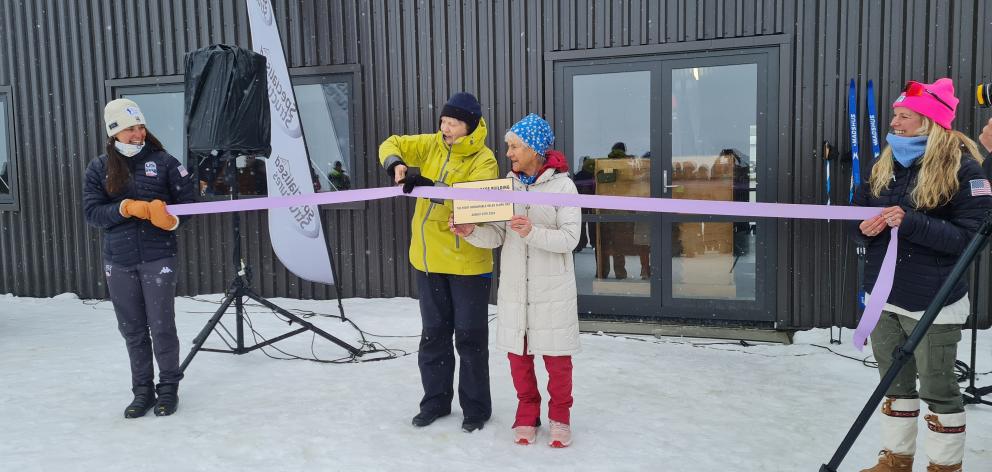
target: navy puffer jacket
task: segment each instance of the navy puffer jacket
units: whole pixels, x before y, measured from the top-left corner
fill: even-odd
[[[870,189],[870,181],[866,180],[856,190],[853,204],[861,206],[886,207],[898,205],[907,213],[899,229],[898,255],[893,286],[887,303],[912,311],[925,310],[983,221],[986,211],[992,208],[992,197],[980,191],[987,178],[978,162],[968,156],[963,156],[957,176],[960,188],[948,203],[931,210],[916,210],[911,195],[920,170],[919,161],[909,168],[894,162],[894,179],[879,197],[872,197]],[[867,237],[856,229],[856,234],[866,242],[867,254],[863,287],[869,292],[875,283],[892,232],[888,228],[875,237]],[[965,295],[968,289],[966,277],[958,281],[947,300],[946,305],[955,302]],[[979,187],[973,191],[972,181]]]
[[[150,201],[156,199],[162,200],[168,204],[188,203],[194,201],[194,187],[192,177],[177,159],[163,150],[153,150],[146,146],[142,151],[128,159],[130,165],[131,177],[124,192],[116,195],[110,195],[106,188],[106,172],[108,156],[102,155],[89,163],[85,174],[83,203],[85,219],[88,224],[103,229],[103,256],[106,261],[121,265],[134,265],[174,256],[178,252],[175,231],[168,231],[157,228],[149,221],[136,218],[126,218],[120,214],[120,203],[125,199]]]

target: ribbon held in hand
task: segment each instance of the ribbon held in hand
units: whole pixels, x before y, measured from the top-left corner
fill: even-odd
[[[405,194],[411,193],[414,188],[420,186],[434,186],[435,182],[428,178],[421,176],[419,167],[409,167],[406,172],[405,177],[398,182],[403,184],[402,189]]]
[[[149,213],[152,224],[161,229],[168,231],[173,231],[178,227],[179,221],[177,217],[169,213],[166,205],[164,201],[156,199],[152,201],[148,204]]]
[[[659,198],[529,192],[516,192],[413,185],[406,196],[422,198],[481,201],[524,204],[622,210],[645,212],[729,216],[756,218],[783,218],[825,220],[864,220],[880,215],[882,208],[796,204],[737,202]],[[274,197],[175,205],[168,207],[173,216],[253,210],[308,205],[335,204],[359,201],[368,201],[403,196],[405,190],[398,187],[385,187],[280,197]],[[892,288],[899,232],[893,227],[889,244],[875,285],[871,291],[872,295],[853,337],[854,347],[862,351],[866,339],[877,323]]]

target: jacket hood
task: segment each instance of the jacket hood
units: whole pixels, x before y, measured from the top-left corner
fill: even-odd
[[[457,139],[451,147],[451,153],[453,157],[458,156],[462,156],[473,155],[483,148],[488,134],[487,124],[484,118],[480,118],[479,123],[475,130],[468,135]],[[436,139],[439,145],[446,149],[449,146],[444,142],[443,135],[439,129],[436,133]]]
[[[550,149],[545,154],[545,162],[541,169],[537,173],[538,177],[537,182],[542,181],[542,178],[548,169],[552,169],[560,173],[567,173],[569,168],[566,158],[562,152]],[[519,174],[512,171],[510,172],[519,179]],[[551,175],[556,174],[553,171]]]
[[[545,165],[541,168],[541,173],[548,168],[552,168],[563,173],[567,172],[569,168],[565,155],[561,152],[556,150],[548,150],[546,153],[546,160]]]

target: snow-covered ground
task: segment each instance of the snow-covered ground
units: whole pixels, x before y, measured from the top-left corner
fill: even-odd
[[[560,450],[543,445],[519,446],[510,441],[515,398],[504,353],[492,350],[491,363],[494,417],[481,432],[463,433],[456,399],[453,414],[422,430],[410,426],[421,392],[415,354],[381,362],[338,364],[274,360],[257,351],[243,356],[202,352],[190,364],[180,390],[180,407],[177,415],[124,420],[121,410],[130,401],[128,363],[110,303],[80,300],[68,295],[45,300],[0,295],[0,471],[295,471],[528,470],[663,471],[814,471],[829,459],[878,380],[876,371],[817,347],[829,345],[827,330],[798,333],[795,345],[733,345],[710,340],[582,334],[583,352],[574,359],[573,447]],[[345,299],[346,313],[366,332],[395,337],[368,337],[391,348],[415,352],[420,321],[415,299]],[[965,471],[992,470],[992,406],[970,406]],[[177,321],[184,352],[216,307],[219,295],[177,300]],[[306,333],[276,344],[285,351],[305,356],[332,359],[345,354],[338,346]],[[857,441],[840,470],[850,471],[872,464],[879,445],[876,417]],[[269,338],[285,331],[286,325],[261,308],[250,307],[255,328]],[[336,314],[335,302],[276,299],[282,307]],[[350,342],[357,342],[357,332],[337,320],[314,317],[315,324]],[[992,332],[980,332],[979,371],[992,371]],[[862,358],[850,345],[832,347],[840,353]],[[958,356],[967,361],[970,336],[966,335]],[[992,384],[992,374],[979,378],[979,385]],[[234,316],[229,313],[222,321],[232,330]],[[206,344],[223,347],[215,333]],[[925,470],[922,450],[915,471]]]

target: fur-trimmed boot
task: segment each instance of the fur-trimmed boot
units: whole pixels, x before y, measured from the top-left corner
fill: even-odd
[[[916,448],[916,442],[920,401],[918,398],[912,399],[897,399],[887,397],[883,403],[882,408],[881,425],[883,450],[879,452],[878,463],[873,467],[860,472],[912,472],[913,461]]]
[[[925,448],[930,462],[927,472],[961,472],[964,452],[965,436],[965,412],[946,414],[940,414],[929,411],[925,417],[928,427],[926,434]]]

